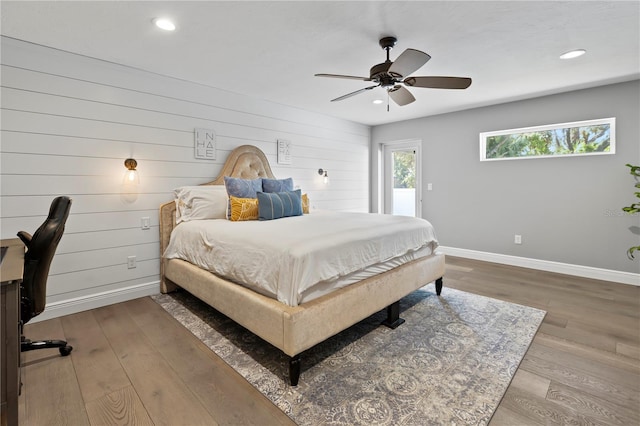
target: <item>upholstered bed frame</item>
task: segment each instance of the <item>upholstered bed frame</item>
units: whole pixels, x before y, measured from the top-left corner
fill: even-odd
[[[436,292],[440,295],[444,270],[444,254],[436,253],[427,257],[415,260],[391,270],[356,283],[309,302],[292,307],[221,278],[188,262],[178,259],[161,259],[161,291],[165,293],[175,291],[178,285],[290,356],[290,381],[293,386],[297,385],[300,373],[300,354],[304,351],[386,307],[388,316],[384,324],[393,328],[405,322],[399,316],[399,300],[415,290],[435,280]],[[275,178],[264,153],[254,146],[244,145],[232,150],[218,178],[203,185],[224,185],[224,176],[232,176],[247,179],[254,179],[258,177]],[[175,201],[171,201],[160,206],[160,247],[162,256],[169,242],[171,232],[176,225]]]

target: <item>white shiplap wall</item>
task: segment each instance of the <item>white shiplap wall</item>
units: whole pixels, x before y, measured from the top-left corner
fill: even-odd
[[[158,206],[172,199],[172,188],[206,182],[217,176],[226,157],[234,147],[245,144],[256,145],[265,152],[277,177],[290,177],[310,196],[312,208],[369,212],[369,161],[370,127],[255,99],[210,87],[9,38],[2,37],[1,75],[0,212],[2,238],[14,238],[18,230],[34,231],[46,217],[51,200],[58,195],[70,195],[73,200],[71,215],[50,271],[47,309],[38,319],[45,319],[158,292],[159,264]],[[215,130],[217,137],[217,160],[195,160],[193,149],[193,130],[201,127]],[[124,158],[136,158],[141,182],[134,196],[123,191]],[[276,142],[279,138],[290,140],[293,146],[293,163],[285,167],[276,163]],[[329,169],[330,185],[324,185],[317,168]],[[151,217],[151,230],[141,230],[141,217]],[[127,269],[127,256],[137,256],[137,268]]]

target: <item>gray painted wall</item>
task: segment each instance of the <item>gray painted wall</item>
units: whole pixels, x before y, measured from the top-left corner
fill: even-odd
[[[640,80],[629,82],[570,92],[549,96],[378,126],[372,128],[372,211],[376,211],[379,199],[379,148],[381,143],[409,139],[422,139],[423,183],[423,216],[435,225],[440,242],[444,246],[628,272],[640,273],[640,260],[630,261],[625,254],[630,246],[640,245],[640,215],[629,216],[620,209],[634,201],[634,181],[624,163],[640,164]],[[479,162],[479,132],[601,118],[616,117],[616,154],[612,155],[483,162]],[[514,234],[522,235],[523,245],[514,245]],[[433,191],[426,191],[426,182],[433,183]]]

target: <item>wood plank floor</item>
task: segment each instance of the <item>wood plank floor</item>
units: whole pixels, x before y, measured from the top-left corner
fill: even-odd
[[[56,349],[23,353],[22,390],[20,398],[20,425],[241,425],[282,425],[294,423],[149,298],[142,298],[102,308],[28,325],[24,333],[31,338],[65,338],[75,347],[70,357],[60,357]],[[564,424],[589,425],[640,425],[640,287],[630,286],[453,257],[448,257],[444,292],[448,287],[546,310],[547,315],[491,422],[493,426]]]

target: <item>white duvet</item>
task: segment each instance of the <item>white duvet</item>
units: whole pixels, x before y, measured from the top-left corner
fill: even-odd
[[[316,211],[312,214],[267,221],[233,222],[225,219],[197,220],[181,223],[173,230],[169,244],[164,254],[165,259],[179,258],[190,262],[219,276],[243,285],[253,290],[293,306],[325,293],[326,289],[320,292],[314,292],[314,287],[325,288],[327,283],[340,282],[341,278],[351,278],[336,286],[340,287],[359,279],[358,273],[386,262],[393,267],[418,257],[432,254],[438,245],[434,229],[427,220],[412,217],[375,214]]]

